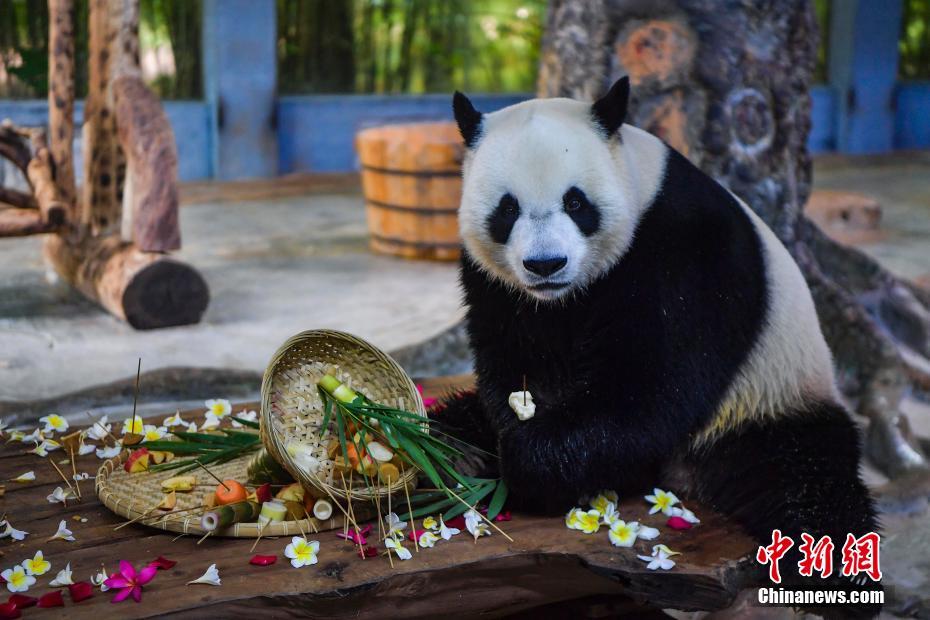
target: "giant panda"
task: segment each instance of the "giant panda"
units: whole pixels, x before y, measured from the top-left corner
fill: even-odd
[[[774,528],[799,540],[800,532],[831,536],[838,550],[850,532],[858,537],[877,528],[873,503],[858,471],[860,453],[858,431],[837,396],[830,353],[820,329],[811,294],[794,260],[769,228],[743,202],[655,136],[625,123],[630,83],[624,77],[594,104],[560,98],[530,100],[484,115],[460,92],[453,97],[454,115],[466,145],[459,219],[463,250],[460,274],[476,377],[476,390],[449,396],[429,414],[447,433],[498,457],[483,468],[498,471],[508,485],[512,506],[544,514],[563,513],[582,497],[609,488],[626,497],[664,485],[734,519],[761,544],[770,544]],[[521,422],[508,404],[508,395],[523,388],[524,379],[537,407],[534,418]],[[783,560],[783,573],[798,572]]]

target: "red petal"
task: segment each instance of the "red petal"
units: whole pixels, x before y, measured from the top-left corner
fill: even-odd
[[[378,554],[378,549],[372,546],[364,547],[364,550],[360,549],[357,552],[362,559],[376,557]]]
[[[274,564],[277,560],[277,555],[255,555],[250,559],[249,563],[253,565],[260,566],[266,566]]]
[[[678,530],[687,530],[692,528],[692,524],[687,521],[679,516],[671,516],[667,522],[667,526],[673,529]]]
[[[13,604],[19,609],[23,609],[31,607],[37,604],[38,599],[33,597],[21,594],[13,594],[8,598],[8,603]]]
[[[261,504],[268,501],[272,499],[271,487],[271,483],[265,483],[260,486],[256,488],[256,498],[258,503]]]
[[[445,522],[446,526],[455,528],[462,529],[466,527],[464,516],[461,515],[456,517]]]
[[[73,602],[78,603],[93,596],[94,592],[94,588],[91,583],[84,581],[68,585],[69,592]]]
[[[159,569],[167,570],[173,568],[177,563],[176,561],[170,560],[162,556],[160,556],[148,564],[148,566],[153,566]]]
[[[40,608],[46,608],[64,606],[63,596],[61,590],[55,590],[41,596],[38,600],[37,606]]]
[[[20,608],[13,603],[9,602],[0,604],[0,619],[7,620],[12,620],[20,618],[21,614]]]
[[[419,537],[427,530],[418,530],[412,529],[408,534],[408,538],[412,541],[419,540]]]
[[[503,511],[497,515],[494,519],[494,521],[499,522],[507,522],[511,521],[512,517],[510,511]]]

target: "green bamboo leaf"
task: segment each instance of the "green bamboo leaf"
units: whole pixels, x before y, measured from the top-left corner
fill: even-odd
[[[497,482],[496,489],[489,503],[487,517],[492,520],[500,513],[507,498],[508,490],[506,483],[502,479]]]
[[[402,434],[398,434],[397,438],[404,450],[415,463],[430,479],[438,488],[443,488],[444,484],[434,466],[419,447]]]
[[[450,519],[460,515],[474,506],[491,493],[494,488],[493,484],[480,487],[471,494],[461,496],[466,501],[463,503],[461,502],[443,515],[443,519]]]
[[[260,423],[256,421],[247,420],[235,416],[231,416],[231,419],[236,421],[241,424],[249,428],[252,428],[257,430],[260,429]]]
[[[456,470],[445,456],[429,443],[424,443],[422,447],[433,456],[439,466],[444,470],[454,479],[463,485],[466,489],[471,490],[471,486],[465,478]]]

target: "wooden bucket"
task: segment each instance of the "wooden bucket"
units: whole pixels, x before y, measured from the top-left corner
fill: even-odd
[[[356,134],[356,146],[362,169],[362,185],[365,198],[371,249],[380,253],[411,258],[441,260],[455,260],[460,256],[461,242],[459,236],[457,217],[462,185],[461,164],[464,153],[464,145],[455,123],[435,122],[391,125],[367,129]]]

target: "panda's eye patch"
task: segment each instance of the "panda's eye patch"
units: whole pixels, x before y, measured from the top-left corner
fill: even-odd
[[[507,193],[501,197],[498,205],[495,209],[488,217],[487,223],[489,234],[493,241],[497,243],[504,244],[508,241],[511,231],[520,214],[520,208],[519,203],[513,195]]]
[[[597,207],[590,202],[584,192],[573,185],[563,196],[563,209],[575,223],[581,232],[586,236],[591,236],[599,230],[600,222],[600,215]]]

